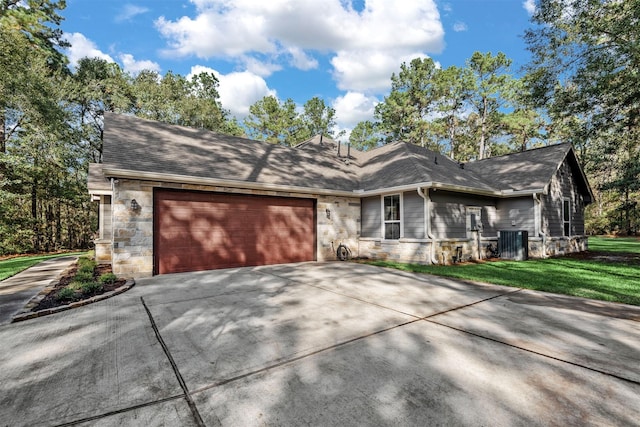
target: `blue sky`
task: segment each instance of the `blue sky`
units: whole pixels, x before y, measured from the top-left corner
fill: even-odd
[[[534,7],[534,0],[175,0],[67,0],[62,28],[72,45],[68,52],[72,65],[84,56],[99,57],[119,63],[126,71],[134,74],[143,69],[153,69],[163,74],[170,71],[185,75],[201,71],[214,71],[220,82],[219,89],[223,106],[242,121],[250,105],[268,94],[282,99],[291,98],[300,105],[315,95],[336,109],[338,128],[349,131],[358,121],[372,119],[374,106],[388,93],[391,73],[398,71],[400,64],[416,57],[431,57],[444,68],[453,65],[462,66],[474,51],[504,53],[513,60],[512,72],[516,74],[529,58],[522,36],[531,25],[529,19]]]

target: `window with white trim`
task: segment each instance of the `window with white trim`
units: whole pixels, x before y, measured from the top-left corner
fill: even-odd
[[[563,200],[563,213],[562,211],[563,219],[563,235],[566,236],[570,236],[571,224],[571,220],[570,222],[571,216],[571,206],[570,199],[566,198],[564,199]]]
[[[396,240],[400,238],[401,230],[401,199],[399,194],[384,196],[383,201],[384,238],[385,239]]]

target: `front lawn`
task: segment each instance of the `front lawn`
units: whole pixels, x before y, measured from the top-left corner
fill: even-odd
[[[425,273],[448,277],[562,294],[636,305],[640,305],[640,265],[636,262],[614,261],[605,261],[600,257],[590,257],[588,252],[585,256],[572,256],[523,261],[501,261],[453,265],[449,266],[406,264],[389,261],[369,261],[370,264],[414,272]],[[620,239],[605,239],[597,238],[594,251],[636,254],[640,253],[640,242],[636,239],[624,239],[620,242],[627,250],[615,250],[621,247],[615,244]],[[617,256],[611,259],[618,260]],[[592,238],[589,242],[591,248]]]
[[[48,259],[72,255],[82,255],[87,253],[85,252],[73,252],[71,253],[62,253],[46,255],[40,255],[17,257],[4,260],[0,260],[0,281],[12,276],[36,264]]]
[[[640,239],[635,237],[619,238],[597,237],[589,237],[589,247],[590,251],[614,252],[619,253],[631,253],[640,254]]]

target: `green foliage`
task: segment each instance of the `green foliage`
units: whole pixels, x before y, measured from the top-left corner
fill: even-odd
[[[30,267],[48,259],[72,255],[77,255],[80,253],[61,253],[63,254],[47,255],[25,256],[12,258],[0,261],[0,280],[3,280],[16,274]]]
[[[349,139],[350,145],[359,150],[366,150],[374,148],[378,145],[380,139],[377,130],[376,124],[370,121],[365,121],[363,122],[359,122],[350,134]]]
[[[115,274],[111,273],[106,273],[101,275],[99,279],[100,283],[105,284],[112,284],[116,282],[118,278]]]
[[[640,239],[636,238],[616,238],[594,237],[589,237],[589,250],[592,251],[618,253],[625,253],[640,254]]]
[[[533,17],[535,27],[526,32],[525,39],[533,56],[528,71],[532,96],[539,106],[547,108],[551,121],[549,138],[570,140],[579,148],[591,180],[595,184],[597,207],[591,209],[593,231],[618,231],[631,234],[640,230],[640,206],[636,203],[640,196],[640,118],[640,28],[638,24],[639,0],[612,0],[594,1],[572,0],[541,0]]]
[[[244,123],[248,131],[249,136],[255,139],[277,144],[293,146],[307,139],[310,135],[304,122],[297,112],[295,103],[291,98],[281,103],[275,96],[266,96],[249,107],[250,115],[245,119]]]
[[[615,263],[567,258],[550,258],[552,259],[521,261],[502,261],[448,266],[405,264],[388,261],[373,261],[368,263],[375,265],[409,271],[467,280],[535,290],[629,304],[640,305],[640,285],[637,279],[638,266]]]
[[[87,282],[82,282],[80,285],[80,290],[84,295],[88,295],[99,292],[103,290],[103,284],[99,282],[93,281],[89,281]]]
[[[93,272],[78,270],[75,276],[74,280],[80,283],[87,283],[93,281]]]
[[[78,297],[76,290],[69,286],[68,286],[61,289],[57,292],[56,297],[59,301],[72,301],[77,299]]]

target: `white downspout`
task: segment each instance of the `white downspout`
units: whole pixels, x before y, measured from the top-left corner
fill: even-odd
[[[424,199],[424,215],[425,229],[427,237],[431,239],[430,256],[430,260],[431,264],[439,264],[435,258],[435,250],[436,240],[432,234],[431,225],[431,201],[429,196],[424,193],[422,188],[418,186],[417,192],[420,197]]]
[[[536,230],[535,231],[537,236],[542,238],[542,254],[543,258],[547,258],[546,249],[546,235],[543,231],[542,224],[542,205],[540,197],[541,195],[537,193],[534,193],[533,196],[535,207],[536,205],[535,212],[536,216],[535,221],[535,226]]]

